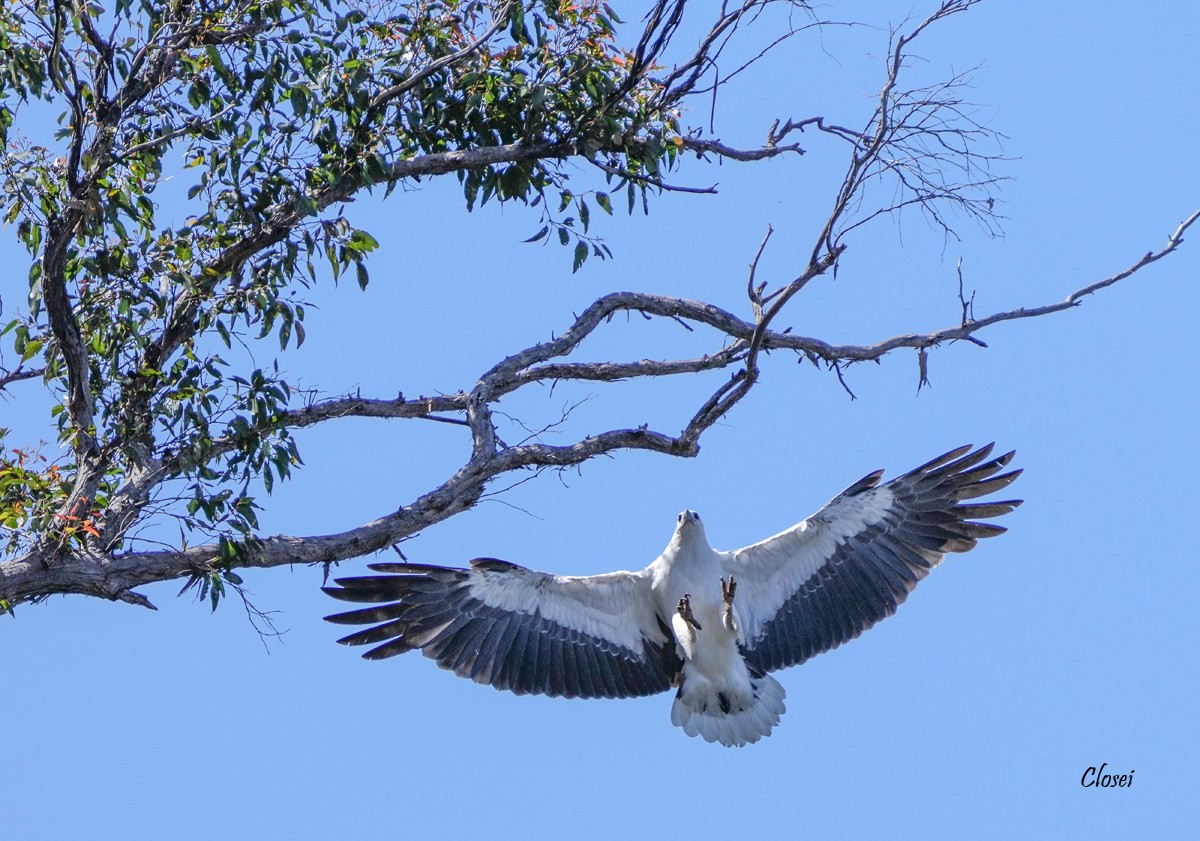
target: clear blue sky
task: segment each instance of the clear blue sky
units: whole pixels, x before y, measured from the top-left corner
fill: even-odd
[[[669,724],[670,696],[619,702],[516,697],[458,679],[418,655],[367,664],[320,618],[339,606],[320,592],[321,570],[302,567],[247,574],[254,598],[288,633],[266,651],[234,600],[212,613],[170,584],[146,588],[159,612],[74,597],[53,599],[0,621],[1,830],[8,839],[277,838],[644,838],[1189,838],[1200,828],[1195,792],[1198,562],[1195,546],[1198,389],[1195,326],[1200,304],[1200,230],[1180,253],[1066,314],[991,329],[988,350],[962,343],[930,357],[931,387],[919,395],[913,354],[850,370],[851,402],[832,376],[781,356],[768,361],[760,388],[705,439],[697,460],[632,453],[525,484],[406,543],[409,559],[454,565],[484,554],[567,575],[644,566],[664,547],[679,509],[702,511],[713,544],[734,549],[793,524],[870,469],[904,470],[959,443],[992,441],[1017,450],[1025,506],[1004,520],[1011,532],[939,567],[895,616],[840,650],[781,674],[789,710],[769,740],[735,751],[691,739]],[[788,324],[825,340],[865,342],[957,320],[955,262],[960,258],[979,313],[1054,301],[1155,249],[1200,203],[1195,5],[991,3],[930,33],[920,50],[931,74],[982,63],[972,94],[1006,136],[1005,238],[993,241],[962,224],[963,241],[944,244],[915,217],[881,224],[852,242],[836,281],[822,280],[794,302]],[[745,268],[769,222],[778,232],[761,270],[782,278],[809,247],[838,158],[816,153],[755,166],[685,167],[682,181],[721,184],[719,197],[664,196],[646,218],[602,220],[616,258],[571,275],[567,250],[519,244],[537,220],[519,207],[465,213],[453,183],[354,206],[355,219],[383,242],[365,295],[352,284],[315,290],[306,346],[283,361],[308,386],[380,396],[463,389],[500,357],[563,329],[597,295],[624,288],[690,296],[744,312]],[[303,433],[304,471],[266,502],[267,533],[334,532],[399,507],[453,471],[467,452],[461,429],[437,424],[355,421]],[[876,91],[883,32],[862,29],[827,40],[838,57],[780,52],[752,84],[726,92],[717,115],[728,140],[759,143],[773,117],[823,113],[856,122]],[[594,390],[572,429],[685,421],[706,380]],[[636,320],[597,337],[586,358],[651,356],[700,345],[698,337]],[[1131,790],[1097,791],[1079,786],[1085,768],[1100,764],[1137,774]],[[511,408],[551,420],[571,394],[534,395]],[[5,425],[31,424],[18,385],[0,410]],[[24,268],[0,279],[5,304],[24,298]],[[10,227],[0,240],[0,261],[23,265]]]

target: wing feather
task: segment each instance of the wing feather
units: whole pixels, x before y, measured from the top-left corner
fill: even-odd
[[[565,657],[562,645],[562,640],[556,637],[549,637],[548,642],[548,652],[549,658],[548,667],[547,695],[556,696],[569,696],[565,675],[564,657]]]
[[[525,694],[518,687],[537,685],[536,676],[538,656],[538,636],[522,623],[518,621],[513,623],[518,629],[508,656],[502,659],[502,664],[495,685],[508,685],[519,694]]]
[[[454,664],[450,665],[450,669],[469,678],[473,673],[474,666],[480,655],[487,637],[495,624],[495,619],[491,617],[484,617],[471,622],[457,634],[458,653]]]
[[[552,657],[552,647],[555,642],[553,638],[537,633],[536,630],[530,630],[531,644],[535,647],[536,657],[530,661],[533,667],[528,674],[528,682],[520,685],[541,686],[548,686],[552,678],[551,661],[559,662],[557,658]],[[562,683],[560,679],[557,684],[557,695],[563,695]],[[555,689],[546,687],[545,694],[555,695]]]
[[[413,647],[408,644],[404,639],[395,639],[369,651],[362,656],[366,659],[375,660],[384,659],[413,650]]]
[[[359,645],[379,643],[395,638],[404,629],[401,620],[393,620],[343,637],[339,642],[349,645]]]
[[[351,611],[338,615],[335,620],[338,624],[366,624],[384,622],[398,618],[404,607],[395,603],[381,606]]]
[[[998,491],[1010,485],[1022,471],[1001,472],[1013,458],[1013,452],[992,459],[992,444],[973,450],[968,446],[956,448],[891,481],[881,484],[882,470],[864,476],[805,522],[766,540],[724,555],[726,570],[738,579],[738,611],[743,625],[745,659],[753,667],[768,671],[795,665],[854,638],[886,616],[890,616],[946,553],[970,551],[980,539],[1004,533],[1004,527],[974,519],[1002,516],[1021,504],[1019,500],[960,503]]]
[[[505,665],[506,660],[498,655],[502,652],[511,650],[517,629],[517,624],[511,616],[504,616],[496,625],[486,642],[486,648],[477,662],[477,667],[472,671],[471,679],[484,684],[490,684],[494,682],[498,673]]]
[[[363,657],[379,659],[417,649],[460,676],[521,694],[534,693],[572,697],[629,697],[667,691],[681,666],[674,642],[656,609],[648,571],[584,577],[561,577],[542,574],[498,559],[475,559],[467,570],[405,563],[372,563],[373,575],[339,579],[325,592],[341,600],[375,605],[326,617],[336,624],[372,624],[338,641],[350,645],[379,644]]]

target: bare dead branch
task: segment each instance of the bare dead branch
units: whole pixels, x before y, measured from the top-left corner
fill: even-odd
[[[772,226],[768,225],[768,229],[755,254],[750,264],[747,285],[747,295],[751,304],[755,321],[760,321],[763,316],[763,293],[767,285],[765,281],[757,284],[757,273],[759,262],[774,231]]]
[[[9,385],[16,382],[32,379],[44,376],[44,368],[28,369],[24,368],[20,363],[15,370],[0,372],[0,392]]]
[[[527,467],[577,465],[591,458],[623,449],[640,449],[678,456],[696,455],[699,436],[746,394],[747,368],[742,368],[715,390],[677,436],[641,427],[609,431],[561,446],[532,443],[498,449],[487,404],[526,383],[546,378],[599,380],[607,363],[574,363],[574,367],[545,365],[538,376],[528,372],[535,366],[571,352],[615,311],[634,310],[663,317],[677,317],[704,324],[745,343],[714,356],[663,364],[678,372],[716,367],[714,358],[732,364],[744,361],[760,347],[789,349],[827,361],[848,393],[853,396],[841,373],[844,364],[879,359],[897,348],[927,349],[971,334],[1002,321],[1038,317],[1078,306],[1083,298],[1125,279],[1177,250],[1200,215],[1199,209],[1178,226],[1162,249],[1146,254],[1123,271],[1075,290],[1059,303],[1002,312],[934,332],[905,334],[868,346],[833,345],[814,339],[765,329],[706,303],[638,293],[615,293],[591,305],[560,338],[515,353],[483,375],[466,404],[475,447],[472,459],[439,487],[390,514],[346,532],[330,535],[266,537],[239,561],[239,566],[260,567],[336,561],[378,551],[474,505],[495,476]],[[13,605],[51,593],[84,593],[113,599],[138,600],[132,589],[148,583],[180,577],[213,564],[219,547],[208,544],[187,549],[111,554],[76,553],[47,568],[44,549],[0,565],[0,594]],[[297,411],[288,422],[303,426],[345,416],[418,417],[417,401],[373,401],[360,398],[344,398]],[[462,409],[462,396],[432,399],[442,409]],[[635,376],[637,362],[622,371]]]
[[[874,113],[861,133],[827,126],[820,117],[805,122],[855,143],[851,159],[833,207],[814,246],[811,261],[815,262],[821,255],[839,249],[848,233],[880,216],[894,213],[905,207],[916,206],[949,235],[954,231],[941,214],[940,205],[949,204],[986,223],[990,222],[993,206],[991,197],[981,193],[999,180],[988,173],[988,166],[1000,156],[976,151],[971,143],[994,134],[973,119],[955,92],[967,83],[971,71],[955,74],[950,80],[934,86],[907,91],[898,87],[909,45],[934,23],[972,8],[979,0],[945,0],[939,9],[908,32],[895,37],[889,55],[886,78]],[[849,221],[867,186],[885,175],[895,177],[903,196],[868,213],[864,218]]]
[[[797,144],[779,145],[775,132],[771,130],[768,137],[768,142],[763,148],[747,150],[736,149],[715,140],[706,140],[696,137],[682,137],[683,148],[693,151],[698,155],[713,153],[725,158],[741,161],[757,161],[772,158],[789,152],[804,155],[806,151]]]
[[[956,264],[956,271],[958,283],[958,297],[962,312],[962,323],[966,323],[974,319],[974,301],[975,295],[973,291],[968,299],[965,294],[962,267],[962,259],[960,258]]]
[[[767,318],[776,318],[789,298],[829,265],[816,266],[771,294],[769,313],[750,322],[708,303],[646,293],[616,292],[595,301],[557,339],[526,348],[502,361],[480,377],[475,393],[490,403],[529,384],[550,381],[616,382],[633,378],[670,376],[721,369],[753,358],[752,348],[794,351],[836,366],[840,378],[842,366],[856,362],[877,361],[893,351],[908,348],[924,350],[955,340],[968,340],[986,347],[973,334],[1002,321],[1044,316],[1079,305],[1082,298],[1125,279],[1175,251],[1184,242],[1183,236],[1200,218],[1199,209],[1178,226],[1160,251],[1147,253],[1126,269],[1070,293],[1063,301],[965,319],[957,325],[931,332],[902,334],[870,345],[834,345],[816,338],[769,329]],[[732,343],[707,355],[687,359],[554,363],[549,360],[570,355],[590,335],[621,310],[709,326]],[[284,414],[264,433],[283,428],[301,428],[342,417],[429,418],[435,413],[466,412],[473,396],[460,392],[428,398],[381,400],[359,397],[335,398]],[[693,419],[706,416],[729,398],[736,383],[725,383]],[[236,448],[234,439],[220,439],[203,455],[210,460]],[[751,292],[755,268],[770,236],[769,230],[751,263]],[[177,471],[182,465],[182,454],[167,467]]]
[[[853,400],[843,370],[852,363],[877,360],[899,349],[916,349],[920,387],[927,385],[929,348],[960,339],[982,344],[975,334],[996,323],[1061,312],[1174,252],[1199,218],[1200,209],[1179,225],[1161,250],[1149,252],[1120,272],[1080,287],[1059,302],[976,317],[959,275],[960,323],[937,331],[908,333],[866,345],[837,345],[777,328],[790,301],[815,279],[836,269],[851,233],[879,216],[917,207],[948,231],[947,207],[990,220],[991,156],[975,146],[993,135],[959,96],[966,74],[927,88],[906,90],[898,83],[911,43],[933,23],[971,7],[977,0],[946,0],[935,13],[891,42],[879,102],[862,132],[816,117],[773,124],[762,149],[740,150],[693,134],[679,138],[683,148],[745,162],[804,150],[786,140],[810,127],[839,139],[851,153],[846,172],[806,264],[773,288],[759,280],[760,263],[773,232],[769,227],[750,263],[746,289],[751,315],[745,318],[707,302],[634,292],[600,296],[559,335],[524,348],[486,369],[470,388],[434,397],[379,399],[343,395],[264,417],[185,450],[131,439],[105,443],[121,450],[124,483],[109,497],[101,539],[68,546],[45,544],[0,565],[0,594],[10,605],[56,593],[80,593],[153,607],[135,588],[156,581],[227,573],[230,567],[270,567],[300,563],[328,564],[386,549],[472,506],[516,475],[566,468],[622,450],[643,450],[681,457],[695,456],[704,433],[745,399],[760,379],[759,360],[770,350],[786,350],[831,370]],[[235,556],[229,556],[230,538],[213,528],[215,542],[184,548],[120,551],[121,547],[152,545],[126,536],[147,511],[169,512],[181,503],[167,483],[186,478],[284,433],[349,417],[424,420],[457,425],[471,438],[471,456],[436,488],[356,527],[336,534],[282,535],[238,540]],[[67,370],[68,411],[80,465],[66,515],[93,501],[106,462],[93,440],[88,360],[61,269],[68,248],[93,209],[95,184],[116,158],[113,122],[169,77],[181,51],[227,37],[169,25],[133,58],[124,83],[104,106],[105,124],[76,129],[68,147],[69,201],[48,222],[42,281],[47,314]],[[633,418],[628,425],[552,446],[541,439],[553,422],[511,447],[497,433],[498,401],[526,386],[566,382],[611,383],[634,379],[714,372],[710,392],[675,425],[655,430]],[[204,328],[199,316],[217,284],[231,281],[250,260],[287,239],[312,214],[351,200],[366,183],[347,169],[344,178],[321,179],[307,194],[274,205],[212,258],[175,299],[166,326],[131,365],[134,394],[142,371],[158,371]],[[595,158],[606,152],[582,133],[567,140],[524,140],[500,145],[441,151],[393,160],[385,168],[390,182],[536,160],[583,159],[627,181],[667,190],[707,192],[704,188],[676,187]],[[621,312],[675,322],[712,339],[708,352],[684,358],[579,361],[569,357]],[[713,67],[730,35],[772,0],[746,0],[739,6],[724,5],[694,54],[668,72],[657,95],[662,105],[698,92],[711,71],[713,92],[721,82]],[[624,86],[646,78],[681,25],[685,0],[656,0],[645,22]],[[457,51],[376,95],[371,107],[382,108],[426,76],[482,49],[505,20],[505,5],[479,35]],[[57,82],[75,112],[85,110],[76,69],[67,65]],[[880,204],[865,200],[866,189],[882,181],[894,188],[895,197]],[[172,130],[125,150],[129,155],[167,144],[181,132]],[[0,387],[41,374],[18,368],[0,375]],[[150,396],[127,397],[132,418],[143,410]],[[109,47],[99,33],[85,31],[82,36],[98,51]],[[94,77],[94,93],[117,82]],[[57,20],[66,20],[66,5],[55,4]]]

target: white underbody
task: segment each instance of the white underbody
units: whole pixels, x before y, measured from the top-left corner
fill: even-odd
[[[727,611],[722,590],[722,579],[729,580],[720,555],[709,546],[701,522],[690,512],[684,512],[670,544],[656,562],[657,574],[652,586],[662,616],[670,616],[673,634],[684,662],[679,688],[672,712],[672,721],[690,734],[728,745],[745,745],[769,733],[783,711],[783,689],[773,678],[752,676],[738,648],[744,641],[734,596],[732,611]],[[678,611],[679,601],[687,597],[695,624],[689,624]]]

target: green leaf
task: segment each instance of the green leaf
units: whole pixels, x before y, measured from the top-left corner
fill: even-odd
[[[289,95],[290,102],[295,116],[299,119],[305,118],[308,113],[308,93],[303,87],[297,86],[291,89]]]
[[[352,234],[348,241],[348,246],[357,251],[366,252],[373,251],[379,247],[379,242],[370,234],[363,230],[355,230]]]
[[[589,249],[587,243],[581,240],[576,245],[574,253],[573,268],[573,273],[577,272],[586,260],[589,253]]]
[[[34,339],[27,342],[21,352],[21,361],[23,362],[32,358],[40,351],[44,344],[44,341],[40,339]]]
[[[545,225],[535,234],[522,242],[531,243],[539,241],[547,236],[549,229],[549,225]]]

